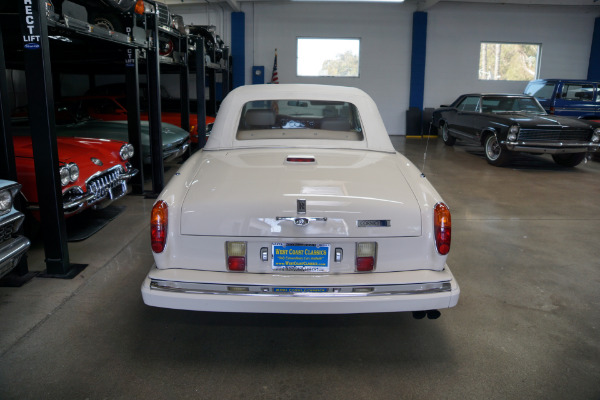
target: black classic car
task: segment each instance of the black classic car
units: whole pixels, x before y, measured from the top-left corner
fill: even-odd
[[[492,94],[466,94],[461,96],[449,106],[444,106],[434,111],[432,121],[446,145],[451,146],[459,139],[484,146],[486,159],[491,164],[497,166],[507,165],[513,152],[521,152],[537,154],[551,154],[556,163],[563,166],[572,167],[582,162],[588,152],[596,152],[600,146],[600,125],[587,121],[547,114],[535,97],[524,95]]]

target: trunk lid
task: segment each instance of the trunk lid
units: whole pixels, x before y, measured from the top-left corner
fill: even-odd
[[[204,151],[202,166],[188,185],[188,190],[182,206],[180,232],[184,235],[229,236],[247,237],[256,236],[289,238],[368,237],[421,236],[421,215],[419,205],[412,190],[401,173],[398,164],[400,158],[395,154],[366,151],[272,149],[274,150]],[[307,218],[308,222],[297,224],[295,218]],[[302,204],[297,200],[305,200],[306,210],[302,214]],[[289,157],[299,159],[293,162],[286,161]],[[314,162],[304,162],[308,158],[314,158]]]

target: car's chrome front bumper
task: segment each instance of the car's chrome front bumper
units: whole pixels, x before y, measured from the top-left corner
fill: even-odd
[[[453,307],[457,304],[460,289],[448,267],[441,271],[413,271],[372,274],[354,274],[319,276],[313,279],[308,275],[290,282],[290,276],[262,274],[244,274],[182,270],[162,270],[153,266],[141,287],[144,302],[150,306],[201,311],[302,314],[339,314],[385,312],[418,311]]]
[[[2,277],[11,271],[19,262],[22,256],[26,253],[30,246],[30,242],[29,239],[23,236],[17,236],[6,241],[0,244],[0,277]]]
[[[99,180],[96,185],[88,185],[88,191],[63,203],[63,209],[66,215],[71,215],[81,211],[87,207],[83,206],[93,206],[97,208],[104,208],[114,201],[122,197],[128,193],[129,189],[127,183],[131,178],[139,173],[138,169],[131,168],[126,172],[120,173],[113,178],[108,178]]]
[[[501,141],[501,144],[511,151],[516,151],[532,153],[545,154],[579,153],[596,152],[600,148],[600,144],[591,142],[545,141]]]

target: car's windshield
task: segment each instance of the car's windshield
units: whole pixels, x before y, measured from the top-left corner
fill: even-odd
[[[321,139],[362,141],[364,137],[357,108],[352,103],[335,101],[297,100],[270,100],[266,101],[255,101],[244,104],[237,134],[237,140],[278,139]]]
[[[545,115],[545,111],[533,97],[518,97],[496,96],[487,96],[482,98],[481,107],[481,112],[486,113],[527,113]]]

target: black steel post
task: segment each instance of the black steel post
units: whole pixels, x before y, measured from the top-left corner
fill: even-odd
[[[222,99],[224,99],[227,95],[229,93],[230,83],[229,77],[230,77],[229,53],[229,48],[227,47],[223,49],[223,58],[225,61],[225,67],[222,71]]]
[[[152,14],[147,16],[148,25],[150,29],[150,43],[147,56],[148,101],[149,122],[151,157],[152,181],[152,193],[149,194],[150,198],[158,195],[162,190],[164,186],[164,171],[162,145],[161,106],[160,79],[160,72],[158,42],[158,14]]]
[[[206,108],[209,115],[216,115],[217,108],[216,105],[216,69],[209,67],[206,72],[208,79],[209,94],[209,98],[207,102]]]
[[[17,176],[13,142],[10,127],[10,110],[8,94],[8,86],[6,80],[6,68],[5,64],[2,31],[0,26],[0,141],[0,178],[10,180],[17,181]]]
[[[80,271],[69,263],[66,228],[62,206],[61,186],[58,168],[59,163],[55,127],[54,105],[47,22],[44,14],[45,0],[21,0],[20,5],[21,30],[23,37],[24,54],[30,125],[41,220],[43,228],[46,268],[48,276],[69,278]]]
[[[206,142],[206,107],[205,84],[205,63],[204,42],[204,38],[198,37],[196,39],[196,90],[197,102],[196,109],[198,124],[198,144],[199,148],[203,148]]]
[[[182,56],[182,63],[180,67],[180,96],[181,118],[181,126],[185,131],[190,131],[190,116],[189,93],[189,74],[188,51],[187,35],[180,39],[180,49]]]
[[[129,143],[133,145],[135,150],[133,158],[130,160],[133,167],[139,170],[138,174],[132,178],[130,182],[133,194],[143,194],[144,175],[143,166],[143,160],[141,134],[140,111],[139,88],[139,69],[138,64],[139,54],[139,50],[132,48],[125,48],[125,74],[126,82],[127,114],[129,138]]]

